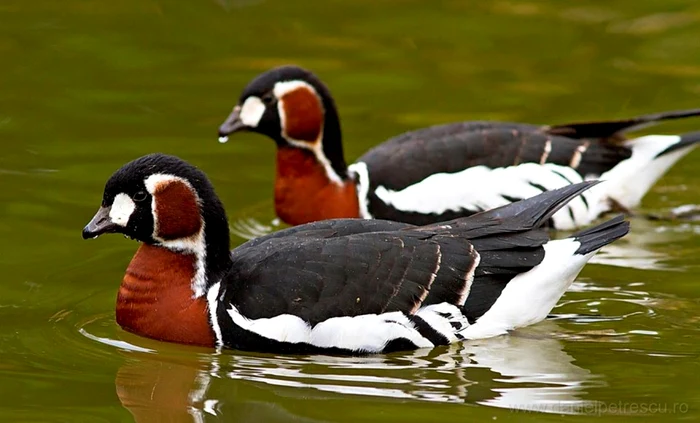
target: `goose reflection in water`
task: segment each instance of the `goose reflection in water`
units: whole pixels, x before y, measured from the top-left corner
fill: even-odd
[[[574,364],[574,359],[563,350],[563,343],[550,335],[563,332],[553,321],[546,321],[538,325],[504,336],[429,350],[418,350],[411,353],[361,357],[305,356],[290,357],[240,354],[230,351],[211,354],[172,356],[144,352],[143,348],[132,349],[116,377],[116,389],[120,400],[138,422],[204,422],[207,417],[233,415],[239,420],[259,421],[261,414],[282,421],[304,418],[283,407],[285,398],[292,400],[336,399],[345,395],[458,403],[468,403],[507,408],[525,408],[536,405],[546,411],[563,412],[586,403],[582,396],[588,388],[603,383],[586,370]],[[271,396],[277,398],[274,402],[263,400]]]

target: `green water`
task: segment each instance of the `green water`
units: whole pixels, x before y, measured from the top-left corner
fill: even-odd
[[[249,233],[272,221],[273,142],[260,136],[240,134],[223,146],[216,142],[216,130],[249,79],[276,64],[295,63],[314,69],[331,88],[341,112],[347,157],[352,159],[388,136],[426,125],[465,119],[491,119],[554,123],[700,106],[700,4],[691,0],[583,1],[448,1],[118,0],[2,0],[0,8],[0,275],[0,421],[225,421],[380,422],[560,421],[559,411],[581,421],[633,420],[641,413],[655,419],[700,419],[700,266],[700,223],[633,220],[631,235],[595,258],[554,310],[555,318],[505,337],[432,350],[366,358],[282,357],[211,351],[161,343],[126,334],[114,322],[116,288],[137,244],[116,236],[83,242],[79,233],[99,205],[104,181],[127,160],[155,151],[174,153],[205,169],[225,202],[235,233]],[[700,201],[699,151],[680,162],[646,197],[642,209],[657,212]],[[700,129],[700,120],[688,120],[657,128],[668,133]],[[542,412],[516,413],[507,407],[537,409]]]

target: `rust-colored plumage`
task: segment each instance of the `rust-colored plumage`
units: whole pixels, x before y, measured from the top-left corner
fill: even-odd
[[[209,322],[207,303],[204,297],[194,298],[191,286],[195,271],[195,256],[174,252],[162,247],[142,243],[128,267],[118,293],[116,312],[117,323],[124,329],[139,335],[164,341],[205,346],[214,346],[214,338]]]
[[[355,218],[360,217],[358,199],[354,182],[350,181],[345,182],[341,185],[330,181],[324,167],[316,158],[311,151],[292,147],[280,147],[277,152],[277,173],[275,183],[275,206],[277,215],[285,222],[292,225],[297,225],[314,221],[336,218]]]
[[[156,211],[158,218],[157,236],[165,240],[171,240],[189,237],[197,234],[200,230],[202,225],[196,195],[188,185],[184,182],[175,180],[162,183],[157,186],[154,194],[156,199]]]
[[[284,95],[281,100],[285,118],[284,132],[287,137],[295,140],[313,143],[319,141],[323,129],[324,111],[321,101],[318,96],[307,88],[301,87]]]

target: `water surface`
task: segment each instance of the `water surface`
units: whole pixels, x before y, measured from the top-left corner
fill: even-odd
[[[234,232],[244,235],[270,227],[274,145],[268,139],[250,134],[236,135],[224,146],[216,142],[216,130],[249,79],[272,66],[293,62],[313,69],[331,87],[342,117],[346,154],[350,160],[391,135],[428,125],[464,119],[487,119],[550,123],[611,117],[700,106],[700,5],[688,0],[592,1],[309,1],[253,0],[185,1],[5,0],[0,4],[0,141],[0,235],[3,242],[0,253],[0,419],[4,421],[305,421],[560,421],[559,412],[589,421],[623,420],[640,414],[692,420],[700,419],[700,340],[700,222],[632,220],[632,234],[600,255],[584,271],[547,321],[504,337],[423,351],[364,358],[290,357],[222,352],[159,343],[122,332],[114,322],[114,301],[119,280],[137,245],[114,235],[87,243],[79,233],[98,206],[106,178],[126,161],[155,150],[179,155],[206,170],[227,208]],[[700,153],[695,152],[678,164],[645,199],[642,212],[662,213],[675,206],[700,203]],[[659,126],[665,134],[699,129],[700,119]]]

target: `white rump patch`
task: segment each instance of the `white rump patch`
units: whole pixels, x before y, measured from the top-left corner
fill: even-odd
[[[530,325],[545,319],[585,265],[595,252],[584,255],[574,253],[581,244],[572,238],[550,241],[544,245],[545,256],[542,262],[527,272],[515,276],[506,286],[492,307],[471,326],[460,334],[469,339],[485,338],[503,334],[513,329]]]
[[[241,106],[235,106],[240,107],[239,116],[239,120],[245,125],[249,127],[255,128],[259,123],[266,110],[266,106],[259,97],[253,96],[247,98]]]
[[[456,173],[442,173],[434,174],[417,183],[398,191],[389,190],[382,186],[378,186],[375,193],[383,202],[401,211],[428,214],[440,214],[450,211],[468,210],[473,212],[492,209],[511,203],[507,198],[526,199],[541,193],[541,187],[548,191],[583,181],[582,175],[569,167],[552,164],[524,163],[520,165],[494,169],[484,166],[475,166]],[[600,201],[592,189],[583,193],[589,206],[579,197],[574,198],[561,210],[553,216],[555,227],[559,229],[570,229],[587,224],[597,217],[597,203]]]
[[[387,344],[394,339],[403,338],[410,341],[420,348],[425,347],[429,348],[435,345],[422,336],[415,328],[412,322],[402,312],[395,312],[379,314],[369,314],[352,317],[334,317],[319,323],[312,327],[299,317],[288,314],[279,315],[271,318],[249,319],[241,314],[235,307],[231,306],[227,311],[234,323],[241,328],[280,342],[295,343],[303,342],[321,348],[340,348],[353,351],[374,352],[381,352]]]
[[[348,166],[348,171],[355,174],[357,177],[357,193],[360,210],[360,216],[365,219],[371,219],[374,217],[369,213],[368,206],[368,197],[370,184],[368,168],[365,162],[358,162]]]
[[[119,193],[115,197],[110,210],[109,216],[112,223],[125,227],[127,226],[131,215],[135,209],[135,204],[131,198],[127,194]]]

